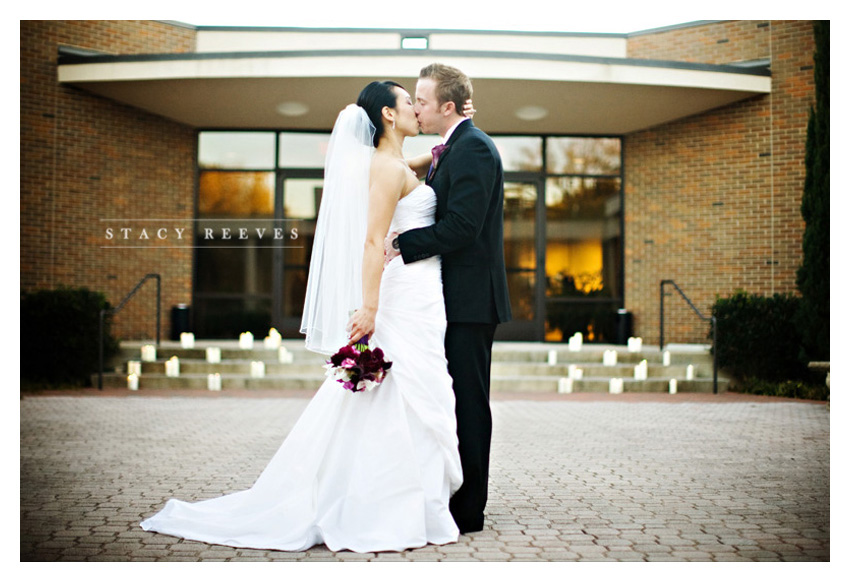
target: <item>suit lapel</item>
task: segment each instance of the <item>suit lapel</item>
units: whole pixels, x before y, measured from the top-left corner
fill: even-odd
[[[471,120],[465,120],[456,127],[446,144],[447,148],[440,157],[440,160],[437,166],[426,181],[429,186],[434,180],[436,175],[443,163],[449,155],[451,155],[453,145],[461,135],[473,125]]]

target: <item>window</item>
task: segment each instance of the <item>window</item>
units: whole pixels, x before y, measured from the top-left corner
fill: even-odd
[[[330,134],[300,131],[206,131],[199,134],[194,310],[196,333],[208,337],[236,338],[243,330],[265,335],[273,325],[286,337],[302,337],[298,332],[323,185],[323,170]],[[499,339],[564,341],[579,330],[589,342],[612,341],[617,308],[623,304],[621,140],[617,138],[550,136],[493,136],[505,169],[504,228],[507,274],[514,320],[500,327]],[[435,135],[421,135],[405,140],[404,155],[411,158],[427,152],[442,139]]]
[[[199,136],[198,159],[199,167],[213,169],[221,168],[232,169],[273,169],[275,156],[275,134],[270,132],[202,132]]]

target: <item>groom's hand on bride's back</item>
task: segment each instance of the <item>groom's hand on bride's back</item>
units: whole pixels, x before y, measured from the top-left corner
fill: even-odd
[[[393,242],[397,239],[398,233],[394,232],[390,232],[387,236],[384,241],[384,245],[385,257],[384,264],[386,265],[395,258],[400,255],[400,250],[393,246]]]

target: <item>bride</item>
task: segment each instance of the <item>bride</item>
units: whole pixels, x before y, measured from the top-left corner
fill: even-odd
[[[418,181],[411,165],[424,172],[431,158],[427,154],[408,164],[401,153],[404,139],[420,132],[410,95],[396,82],[370,82],[357,99],[340,113],[331,136],[325,167],[325,183],[312,256],[302,326],[308,349],[328,355],[368,334],[371,348],[380,347],[392,364],[382,384],[370,391],[352,392],[330,377],[322,385],[273,458],[250,489],[194,503],[171,499],[158,514],[140,523],[145,530],[227,546],[298,551],[323,543],[332,551],[347,550],[358,552],[394,551],[457,541],[459,532],[449,511],[449,498],[462,484],[452,386],[444,353],[445,314],[439,257],[405,265],[398,257],[384,266],[384,238],[389,231],[401,232],[434,223],[435,191]]]

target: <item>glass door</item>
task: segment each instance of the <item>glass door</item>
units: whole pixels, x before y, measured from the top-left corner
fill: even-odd
[[[280,203],[275,213],[280,217],[278,223],[283,226],[283,244],[275,249],[272,318],[275,326],[284,337],[303,338],[299,331],[305,297],[310,259],[312,251],[317,217],[323,189],[323,172],[319,170],[288,170],[280,172],[278,183],[279,193],[277,197]]]
[[[504,185],[504,245],[507,277],[513,320],[497,327],[496,340],[508,340],[541,341],[543,337],[543,302],[545,298],[544,277],[544,261],[541,253],[543,248],[541,217],[541,196],[542,184],[540,178],[525,178],[509,176]]]

